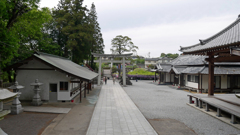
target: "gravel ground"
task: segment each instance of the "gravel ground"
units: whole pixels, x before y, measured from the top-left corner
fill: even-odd
[[[58,114],[37,113],[22,112],[24,113],[22,113],[18,115],[8,115],[1,121],[0,122],[0,126],[4,132],[5,132],[9,135],[40,135],[41,133],[44,129]]]
[[[221,121],[206,114],[187,105],[188,101],[187,92],[175,89],[170,86],[164,85],[156,85],[149,81],[140,81],[136,82],[134,81],[130,81],[134,84],[132,86],[124,87],[124,89],[143,114],[147,119],[155,119],[168,118],[177,120],[184,123],[185,125],[194,130],[196,134],[203,135],[221,135],[236,134],[240,134],[240,130],[237,129]]]

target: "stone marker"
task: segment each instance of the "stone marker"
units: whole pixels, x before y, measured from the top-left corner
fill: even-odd
[[[18,91],[23,88],[25,87],[17,84],[19,83],[16,81],[15,84],[7,88],[14,90],[12,91],[15,93],[17,93],[17,95],[14,99],[11,107],[11,114],[18,114],[22,112],[23,112],[23,109],[20,100],[19,102],[19,98],[21,94],[22,93]]]
[[[34,86],[34,90],[33,88],[34,92],[34,96],[31,104],[35,106],[39,106],[43,104],[42,103],[39,93],[41,89],[38,87],[44,83],[42,83],[38,82],[38,79],[36,79],[34,83],[31,83],[31,86]]]

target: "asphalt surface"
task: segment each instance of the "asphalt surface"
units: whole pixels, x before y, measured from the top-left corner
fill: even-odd
[[[133,101],[138,107],[145,117],[151,122],[151,120],[167,120],[165,119],[175,120],[183,124],[188,128],[194,132],[189,134],[195,133],[199,135],[221,135],[236,134],[240,134],[240,130],[237,129],[223,122],[204,113],[187,105],[188,101],[187,92],[165,85],[156,85],[151,82],[153,81],[143,81],[139,80],[138,82],[132,81],[133,85],[131,86],[123,87],[126,92]],[[167,127],[164,129],[156,129],[161,135],[161,133],[165,134],[167,131],[167,134],[175,134],[171,128],[176,127],[171,125],[171,122],[169,122],[169,125],[161,125]],[[157,127],[153,125],[155,129]]]

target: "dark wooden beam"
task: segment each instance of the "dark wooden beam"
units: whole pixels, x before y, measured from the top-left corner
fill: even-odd
[[[218,62],[240,62],[240,56],[227,56],[229,57],[224,57],[210,58],[206,58],[205,60],[209,62],[209,61]]]

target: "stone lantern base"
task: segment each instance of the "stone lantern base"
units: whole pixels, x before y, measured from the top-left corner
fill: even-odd
[[[39,106],[42,105],[43,102],[42,102],[40,98],[36,99],[33,99],[31,103],[31,105],[35,106]]]
[[[23,110],[23,109],[21,104],[16,105],[12,106],[11,107],[11,114],[19,114],[24,111]]]

